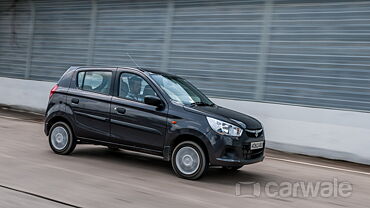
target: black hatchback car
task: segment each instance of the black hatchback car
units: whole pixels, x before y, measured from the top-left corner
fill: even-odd
[[[49,139],[50,148],[57,154],[70,154],[78,144],[89,144],[104,145],[113,149],[127,149],[162,156],[164,160],[170,161],[175,172],[178,176],[188,179],[196,179],[202,176],[209,166],[221,166],[225,169],[230,171],[239,169],[244,165],[262,161],[264,157],[265,142],[263,129],[261,123],[252,117],[216,105],[201,92],[186,80],[180,77],[165,73],[140,68],[116,67],[107,68],[89,67],[70,67],[64,74],[56,85],[52,88],[46,113],[45,126],[44,130]]]

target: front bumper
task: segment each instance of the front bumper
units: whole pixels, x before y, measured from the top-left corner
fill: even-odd
[[[210,164],[216,166],[238,166],[250,164],[259,162],[263,161],[264,157],[265,149],[265,139],[263,133],[256,137],[249,137],[245,132],[238,138],[227,136],[220,135],[215,132],[210,131],[207,136],[210,141],[211,145],[211,149],[209,153]],[[250,149],[252,142],[258,142],[263,140],[264,142],[263,148],[254,150]]]
[[[210,165],[221,166],[238,166],[251,164],[261,162],[264,160],[264,155],[261,156],[254,159],[245,160],[223,159],[225,158],[216,158],[217,162],[216,162],[213,164]]]

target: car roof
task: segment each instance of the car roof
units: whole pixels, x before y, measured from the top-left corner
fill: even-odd
[[[166,76],[171,76],[175,77],[177,76],[166,72],[164,72],[157,70],[149,68],[135,67],[125,67],[119,66],[121,67],[104,66],[71,66],[70,69],[79,69],[83,68],[90,69],[99,69],[103,68],[108,69],[117,69],[115,68],[122,69],[129,69],[144,72],[156,74],[160,74]]]
[[[154,74],[158,74],[166,76],[171,76],[175,77],[177,76],[170,73],[157,70],[149,68],[136,68],[143,71],[144,72],[146,72]]]

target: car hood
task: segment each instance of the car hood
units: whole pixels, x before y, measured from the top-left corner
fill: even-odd
[[[261,123],[259,121],[252,117],[226,108],[215,105],[213,106],[194,106],[190,107],[186,106],[183,108],[188,111],[200,114],[222,120],[241,127],[244,128],[238,121],[241,122],[245,124],[247,129],[251,129],[252,130],[257,129],[261,129],[262,127]]]

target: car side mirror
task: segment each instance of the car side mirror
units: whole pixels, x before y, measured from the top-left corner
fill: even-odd
[[[162,106],[162,102],[160,98],[156,96],[148,96],[150,95],[144,97],[144,103],[150,105],[160,107]]]

